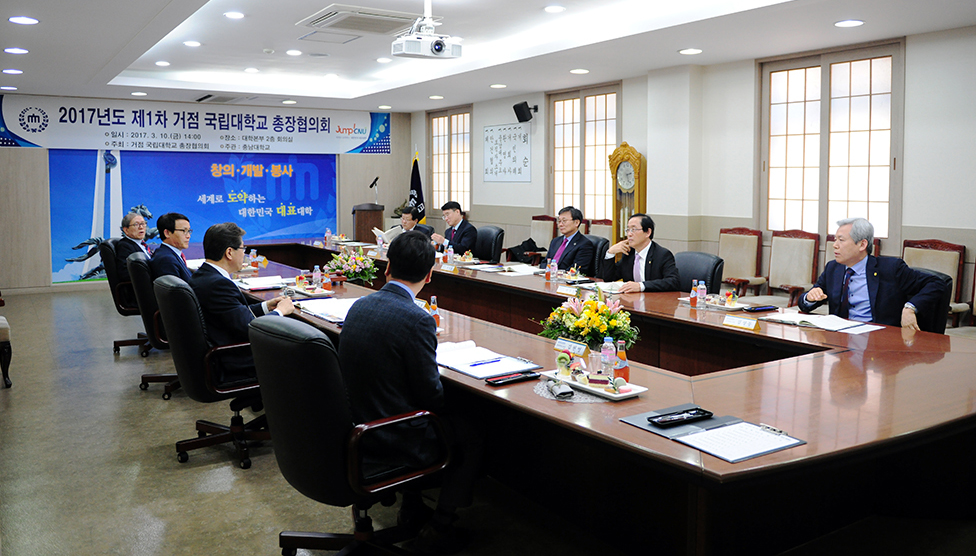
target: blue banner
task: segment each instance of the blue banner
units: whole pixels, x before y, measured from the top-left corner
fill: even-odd
[[[336,156],[308,154],[240,154],[128,151],[51,150],[49,154],[53,282],[75,281],[86,275],[97,276],[98,255],[80,263],[65,261],[84,254],[85,250],[71,248],[93,237],[121,237],[120,218],[133,207],[143,204],[152,215],[148,226],[155,227],[155,218],[167,212],[177,212],[188,216],[194,232],[191,242],[200,243],[207,228],[215,223],[234,221],[248,232],[245,240],[298,238],[321,235],[327,227],[336,230]]]

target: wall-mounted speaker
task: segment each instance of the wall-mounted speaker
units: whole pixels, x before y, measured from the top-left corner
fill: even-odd
[[[529,121],[533,118],[532,113],[538,111],[538,106],[536,105],[530,107],[527,102],[524,101],[513,106],[513,107],[517,120],[521,123]]]

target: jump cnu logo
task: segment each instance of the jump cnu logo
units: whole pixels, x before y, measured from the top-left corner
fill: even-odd
[[[19,117],[20,126],[26,131],[32,133],[39,133],[45,130],[49,123],[49,117],[43,109],[32,107],[27,107],[20,112]]]

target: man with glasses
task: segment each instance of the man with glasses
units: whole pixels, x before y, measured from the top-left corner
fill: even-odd
[[[546,264],[551,260],[556,262],[558,269],[567,270],[575,266],[583,275],[591,276],[593,271],[594,247],[592,243],[578,231],[583,218],[582,212],[575,207],[567,206],[559,211],[557,217],[557,226],[560,236],[553,239],[547,252],[547,257],[542,262],[539,268],[545,268]]]
[[[433,233],[431,238],[435,246],[446,251],[448,247],[453,247],[455,254],[460,255],[473,250],[477,239],[477,229],[464,219],[460,204],[454,201],[449,201],[442,206],[443,218],[447,225],[444,235]]]
[[[153,254],[149,264],[154,279],[164,275],[171,275],[176,276],[185,281],[189,282],[191,274],[186,264],[186,260],[182,251],[188,247],[192,231],[187,217],[178,213],[171,212],[162,215],[157,220],[157,228],[163,241]]]
[[[647,214],[638,213],[629,218],[626,230],[627,238],[608,249],[606,259],[611,261],[618,253],[623,255],[619,261],[614,264],[603,264],[601,271],[601,278],[608,282],[622,279],[626,282],[619,291],[625,293],[664,291],[679,291],[679,275],[673,255],[669,250],[653,242],[654,230],[654,222]]]
[[[249,304],[237,285],[232,280],[231,275],[242,269],[246,248],[241,241],[245,231],[234,223],[228,222],[211,226],[204,235],[203,243],[205,262],[188,281],[198,298],[210,341],[215,345],[228,345],[248,342],[248,325],[254,318],[273,312],[283,316],[293,313],[294,308],[291,299],[283,295],[261,303]],[[224,357],[220,359],[227,380],[227,372],[244,377],[254,376],[253,358],[249,355],[241,357]]]
[[[116,256],[116,265],[120,282],[130,281],[126,260],[130,254],[140,251],[144,253],[147,258],[152,255],[145,241],[147,225],[142,215],[134,212],[128,212],[121,221],[121,229],[123,233],[115,248]]]

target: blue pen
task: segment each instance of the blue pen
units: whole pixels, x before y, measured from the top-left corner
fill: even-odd
[[[475,362],[468,365],[470,367],[478,366],[481,365],[488,364],[500,361],[503,357],[499,357],[497,358],[491,359]]]

